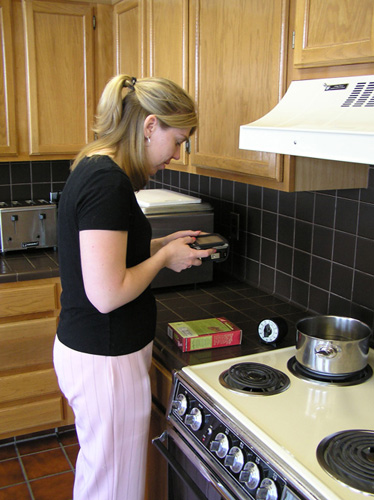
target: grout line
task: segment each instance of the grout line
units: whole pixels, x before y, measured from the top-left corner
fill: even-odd
[[[17,446],[15,446],[18,459],[21,468],[24,476],[26,485],[28,489],[31,499],[31,500],[35,500],[28,477],[27,473],[25,468],[20,454]]]
[[[74,474],[75,476],[75,468],[70,460],[70,459],[65,449],[65,445],[64,445],[59,441],[60,448],[61,448],[64,455],[67,461],[70,466],[72,471]],[[72,444],[71,446],[73,446]]]

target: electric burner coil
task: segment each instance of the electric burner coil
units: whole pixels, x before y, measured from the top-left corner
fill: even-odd
[[[272,367],[260,363],[248,362],[244,362],[233,365],[227,370],[222,373],[219,378],[220,383],[225,387],[236,392],[258,395],[273,395],[284,391],[290,386],[290,379],[286,374]]]
[[[325,438],[317,447],[317,459],[321,466],[328,474],[342,483],[360,492],[374,494],[374,431],[368,430],[349,430],[336,433]]]

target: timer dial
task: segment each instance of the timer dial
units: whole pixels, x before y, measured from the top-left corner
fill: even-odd
[[[268,319],[265,319],[260,322],[258,326],[258,334],[261,342],[268,344],[274,344],[278,342],[284,338],[287,332],[287,325],[286,321],[282,318],[272,318]]]

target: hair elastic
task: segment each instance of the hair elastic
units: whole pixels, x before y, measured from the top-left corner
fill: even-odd
[[[130,88],[130,90],[134,91],[135,89],[135,85],[137,81],[138,80],[134,77],[131,78],[131,82],[130,84],[130,80],[126,79],[123,83],[123,87],[126,88],[124,87]]]

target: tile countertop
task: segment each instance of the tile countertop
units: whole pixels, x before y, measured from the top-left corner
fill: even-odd
[[[51,278],[59,276],[58,253],[52,249],[40,250],[31,249],[26,251],[16,251],[8,252],[4,254],[0,254],[0,283],[23,281]]]
[[[193,286],[179,287],[167,290],[160,289],[155,291],[158,309],[158,319],[153,353],[155,358],[171,371],[185,366],[241,356],[267,350],[295,345],[296,339],[296,323],[309,314],[267,293],[237,281],[223,281]],[[217,316],[224,316],[243,330],[241,345],[202,350],[183,353],[167,335],[167,323],[175,321],[185,321],[208,318]],[[287,321],[288,332],[285,338],[277,346],[271,346],[260,343],[257,333],[257,326],[264,318],[282,317]]]
[[[266,350],[295,345],[296,322],[308,314],[272,295],[235,280],[220,278],[211,283],[192,285],[154,290],[157,302],[158,316],[153,355],[170,370],[179,369],[188,364],[195,364],[240,356]],[[167,335],[167,323],[175,321],[185,321],[208,318],[216,316],[224,316],[241,328],[243,332],[241,345],[196,351],[183,353]],[[58,252],[51,249],[10,252],[0,256],[0,283],[59,277]],[[258,341],[257,330],[258,323],[266,318],[283,317],[288,323],[288,333],[282,342],[275,347],[262,344]]]

